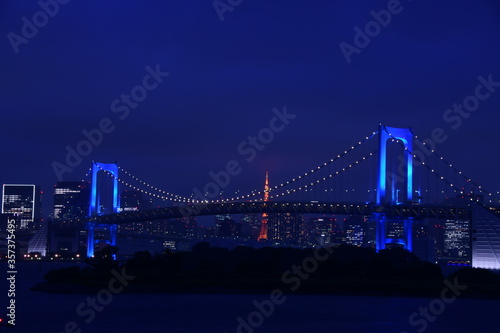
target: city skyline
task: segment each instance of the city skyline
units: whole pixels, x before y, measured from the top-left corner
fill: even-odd
[[[17,54],[8,38],[0,45],[5,64],[0,107],[5,111],[1,127],[3,155],[8,157],[16,167],[1,166],[0,183],[35,183],[48,192],[58,180],[79,182],[93,161],[114,162],[160,188],[187,196],[211,180],[209,173],[225,169],[227,161],[238,160],[243,170],[230,184],[246,192],[260,187],[265,170],[269,170],[274,184],[295,177],[311,167],[336,155],[376,129],[379,123],[399,127],[411,127],[421,139],[432,138],[434,129],[441,128],[446,139],[435,148],[472,178],[494,190],[500,189],[496,168],[500,158],[496,152],[496,121],[500,98],[496,85],[500,80],[499,52],[493,42],[500,27],[494,19],[499,9],[494,1],[471,5],[466,2],[453,2],[452,9],[445,4],[433,4],[434,12],[429,11],[425,3],[402,2],[385,27],[363,48],[346,58],[345,44],[356,46],[357,27],[363,30],[387,9],[388,2],[351,4],[294,4],[284,8],[275,4],[265,4],[266,12],[258,11],[264,3],[245,3],[226,13],[222,22],[210,2],[199,2],[191,4],[155,4],[155,10],[137,5],[124,5],[111,22],[103,18],[113,10],[112,3],[69,4],[60,6],[58,13],[27,43],[19,44]],[[22,34],[23,16],[29,19],[42,8],[34,2],[4,4],[10,13],[0,25],[2,32]],[[274,124],[277,130],[262,151],[252,148],[251,139],[270,126],[271,120],[283,113],[296,116]],[[83,140],[92,144],[80,148],[91,152],[68,167],[66,146],[76,151]],[[470,103],[475,94],[482,96],[475,112],[455,108],[454,104]],[[139,28],[127,20],[133,14],[146,23]],[[261,24],[244,28],[256,16]],[[137,101],[123,99],[122,94],[137,96]],[[89,21],[84,33],[78,28]],[[161,33],[162,39],[150,37]],[[172,28],[183,25],[187,30]]]
[[[197,332],[432,332],[498,332],[496,309],[500,298],[500,157],[498,146],[500,99],[500,2],[496,0],[443,0],[279,1],[251,0],[136,1],[0,0],[0,182],[3,186],[0,220],[0,257],[4,270],[0,326],[17,326],[20,331],[71,332],[135,332],[139,330]]]

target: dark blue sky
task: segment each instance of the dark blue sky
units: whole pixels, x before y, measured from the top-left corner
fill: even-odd
[[[82,130],[96,128],[103,117],[111,119],[115,128],[72,173],[64,173],[63,180],[81,180],[92,160],[115,161],[138,176],[172,192],[189,195],[193,187],[202,187],[209,179],[208,172],[222,170],[230,159],[243,160],[236,149],[242,141],[269,125],[273,108],[282,109],[285,104],[289,113],[298,115],[252,162],[245,164],[243,172],[233,180],[244,189],[261,187],[265,170],[270,170],[273,184],[295,176],[328,159],[377,129],[379,123],[403,127],[410,126],[422,138],[428,137],[434,128],[441,127],[449,138],[437,150],[472,177],[495,191],[500,189],[498,141],[500,102],[500,86],[455,130],[442,118],[445,111],[475,92],[479,75],[500,82],[500,2],[493,0],[459,1],[402,0],[390,23],[347,63],[339,45],[342,41],[354,45],[355,25],[363,29],[373,18],[369,12],[386,9],[390,1],[284,1],[244,0],[220,19],[211,1],[69,1],[32,37],[19,44],[17,55],[7,34],[22,35],[23,16],[33,23],[33,17],[41,8],[36,1],[0,1],[0,126],[2,163],[0,177],[1,183],[37,183],[50,195],[57,180],[52,167],[54,161],[64,163],[67,146],[75,147],[83,138]],[[157,66],[169,74],[123,121],[110,109],[113,101],[143,82],[147,66]],[[44,205],[52,205],[52,199],[46,195]]]

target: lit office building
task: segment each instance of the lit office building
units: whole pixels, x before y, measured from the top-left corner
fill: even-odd
[[[256,214],[246,214],[241,218],[242,230],[242,235],[251,239],[257,239],[259,235],[261,227],[262,220],[262,216],[260,216]]]
[[[178,224],[180,227],[180,229],[177,234],[184,238],[190,239],[194,239],[198,238],[198,228],[197,221],[195,216],[187,216],[189,217],[183,217],[176,220],[178,220]],[[239,225],[241,224],[236,224]]]
[[[41,222],[41,192],[38,186],[29,184],[3,184],[2,207],[2,214],[15,214],[19,217],[18,221],[19,225],[17,227],[20,229],[31,229],[39,227]]]
[[[216,223],[217,237],[228,238],[233,238],[239,236],[241,233],[242,227],[241,223],[237,223],[229,217],[229,215],[223,216],[225,215],[218,215],[216,219]]]
[[[87,184],[83,182],[68,182],[58,182],[54,189],[54,219],[63,220],[68,220],[84,218],[88,215],[89,203],[89,193]]]
[[[350,216],[345,222],[346,231],[345,234],[345,243],[351,245],[359,246],[363,245],[364,237],[365,235],[363,227],[365,223],[363,217],[359,216]]]
[[[412,247],[412,252],[416,255],[422,260],[431,262],[435,262],[435,241],[431,235],[431,230],[436,227],[432,224],[430,228],[428,221],[417,220],[412,223],[412,232],[413,236]]]
[[[499,270],[500,268],[500,219],[485,209],[481,209],[477,208],[474,215],[473,223],[473,251],[472,266],[478,268],[494,269]]]
[[[284,213],[278,213],[274,214],[270,214],[268,218],[268,239],[278,244],[286,244],[290,245],[300,243],[300,240],[305,237],[305,227],[302,215],[298,214]]]
[[[451,260],[460,261],[471,261],[471,243],[470,222],[467,220],[446,220],[445,226],[444,253],[447,258]]]
[[[314,217],[309,219],[309,223],[307,223],[306,228],[307,243],[304,245],[313,246],[324,246],[339,245],[345,241],[345,233],[341,227],[336,218],[332,217],[323,216],[321,217]],[[343,225],[345,223],[340,223]]]

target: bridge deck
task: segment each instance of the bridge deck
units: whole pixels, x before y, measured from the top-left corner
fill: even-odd
[[[105,215],[91,218],[86,222],[101,224],[123,224],[136,222],[196,216],[231,214],[266,214],[280,213],[313,214],[358,215],[370,215],[376,213],[383,213],[388,218],[412,218],[416,219],[433,218],[470,219],[471,215],[471,208],[467,206],[409,205],[376,206],[371,204],[343,203],[313,203],[291,202],[233,202],[231,203],[216,203],[166,207],[148,210]]]

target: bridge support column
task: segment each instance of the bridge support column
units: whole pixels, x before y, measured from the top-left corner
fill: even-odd
[[[112,246],[116,246],[117,230],[117,226],[118,225],[114,224],[110,226],[110,231],[109,229],[110,235],[110,245]]]
[[[87,257],[90,258],[94,256],[95,236],[95,224],[93,223],[87,223]]]
[[[98,184],[98,175],[100,171],[108,172],[112,177],[113,190],[112,191],[112,212],[116,214],[119,212],[120,203],[119,196],[118,175],[119,169],[117,163],[101,163],[93,161],[92,164],[92,175],[90,199],[88,217],[97,217],[107,212],[106,210],[102,211],[101,202],[101,195]],[[87,240],[87,257],[93,257],[95,250],[95,228],[98,227],[108,227],[108,226],[89,222],[87,225],[87,231],[88,235]],[[116,246],[117,234],[117,225],[115,224],[109,226],[109,234],[110,232],[109,243],[112,246]]]
[[[376,248],[377,252],[381,250],[385,249],[386,243],[386,219],[384,215],[384,214],[377,213],[375,214],[374,214],[376,222]]]
[[[391,243],[398,244],[402,245],[405,249],[409,251],[413,251],[412,230],[413,218],[406,218],[399,222],[403,224],[403,235],[401,235],[401,238],[391,238],[387,237],[387,220],[386,216],[382,213],[375,213],[374,216],[376,223],[376,248],[377,252],[386,248],[387,243]]]
[[[404,222],[404,231],[405,245],[405,249],[409,251],[413,251],[412,248],[413,247],[412,240],[413,235],[412,232],[412,226],[413,220],[411,219],[405,219]]]

